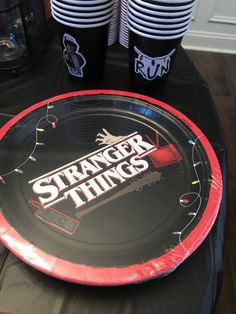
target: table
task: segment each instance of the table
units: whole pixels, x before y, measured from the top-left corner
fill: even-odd
[[[197,124],[209,139],[219,159],[223,176],[223,197],[218,217],[212,230],[198,250],[193,254],[171,274],[161,279],[149,281],[141,284],[119,287],[94,287],[79,285],[61,281],[38,272],[22,262],[0,244],[0,311],[13,314],[60,314],[88,313],[93,314],[138,314],[145,313],[172,314],[176,313],[185,314],[206,314],[213,313],[222,276],[222,254],[224,238],[225,218],[227,211],[226,190],[227,192],[226,150],[221,129],[214,105],[207,84],[203,80],[184,50],[180,47],[165,90],[162,94],[154,93],[150,96],[160,99],[181,111]],[[62,59],[60,47],[53,26],[50,39],[43,48],[40,55],[20,71],[18,76],[14,77],[9,73],[0,73],[0,125],[4,124],[8,119],[25,108],[43,99],[67,92],[91,88],[102,88],[124,90],[130,90],[128,79],[128,54],[126,49],[117,44],[108,49],[107,61],[104,82],[99,85],[89,86],[81,85],[68,79]]]

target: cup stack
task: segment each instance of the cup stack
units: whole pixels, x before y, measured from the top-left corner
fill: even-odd
[[[170,70],[172,66],[177,49],[181,42],[185,33],[188,29],[191,19],[195,0],[128,0],[128,7],[127,20],[129,31],[129,69],[131,85],[136,89],[146,91],[154,92],[159,88],[163,87]]]
[[[53,18],[57,21],[63,53],[63,57],[70,77],[81,82],[92,83],[102,80],[104,69],[106,53],[108,41],[109,24],[112,18],[113,12],[113,6],[114,0],[51,0],[51,10]]]
[[[119,42],[123,47],[128,48],[129,40],[129,32],[127,22],[128,1],[129,0],[121,0],[120,7],[120,23],[119,38]]]
[[[113,11],[113,13],[109,28],[108,45],[109,46],[110,46],[117,42],[119,32],[119,28],[120,10],[120,0],[114,0]]]

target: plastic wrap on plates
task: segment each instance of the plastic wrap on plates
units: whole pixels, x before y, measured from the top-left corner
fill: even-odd
[[[130,160],[140,166],[137,162],[141,158],[147,158],[143,165],[150,165],[149,172],[145,175],[140,174],[129,184],[100,201],[98,197],[97,204],[108,212],[102,219],[113,219],[117,211],[110,216],[111,207],[106,208],[107,204],[124,196],[130,198],[130,192],[135,192],[132,203],[135,199],[134,213],[142,212],[143,204],[140,209],[138,204],[147,193],[154,205],[158,187],[153,186],[150,177],[157,173],[163,173],[167,170],[166,178],[172,178],[171,172],[176,166],[177,174],[185,171],[185,166],[192,173],[185,178],[189,184],[184,183],[182,192],[175,201],[175,209],[178,208],[177,216],[184,213],[183,217],[178,221],[178,227],[171,226],[173,232],[169,235],[172,245],[164,243],[161,248],[157,248],[161,253],[156,253],[155,242],[152,238],[151,251],[148,258],[138,257],[135,263],[128,255],[134,248],[127,249],[127,263],[119,261],[119,254],[111,252],[117,257],[117,262],[110,263],[105,261],[103,265],[99,259],[88,263],[74,262],[62,254],[53,254],[48,247],[44,250],[34,243],[29,241],[9,220],[8,216],[14,208],[8,208],[8,200],[3,197],[2,209],[0,213],[0,235],[2,243],[21,259],[33,267],[52,276],[68,281],[84,284],[105,286],[116,285],[123,285],[142,282],[150,279],[164,276],[172,272],[189,256],[196,250],[206,237],[214,223],[220,206],[222,190],[222,182],[221,173],[217,158],[212,147],[205,136],[192,121],[175,109],[157,100],[145,96],[127,92],[103,90],[89,91],[75,92],[58,96],[34,105],[22,112],[9,122],[0,130],[1,148],[3,152],[9,141],[20,128],[13,129],[17,125],[24,124],[24,119],[38,110],[39,114],[38,121],[34,115],[29,137],[29,146],[34,148],[28,155],[24,151],[21,163],[11,170],[5,172],[1,169],[0,177],[3,196],[9,182],[23,182],[22,175],[27,174],[27,166],[31,162],[36,162],[39,151],[46,148],[37,148],[39,141],[39,133],[43,130],[53,139],[66,126],[66,137],[73,127],[72,145],[83,147],[89,144],[91,139],[97,133],[97,140],[92,145],[93,151],[85,154],[75,162],[87,160],[93,156],[107,164],[108,160],[104,161],[104,157],[117,148],[116,157],[122,152],[126,157],[135,153],[135,148],[138,156],[133,156]],[[25,204],[36,206],[32,210],[34,222],[45,223],[46,232],[53,230],[73,237],[76,230],[80,230],[83,221],[83,216],[80,212],[77,220],[67,216],[59,211],[61,207],[55,207],[60,200],[44,207],[38,202],[30,200]],[[104,128],[98,134],[100,120],[104,124],[110,126],[110,122],[106,122],[107,116],[97,119],[93,101],[89,103],[94,96],[99,106],[104,100],[120,108],[128,104],[129,112],[124,111],[132,116],[135,111],[137,122],[132,119],[123,122],[122,129],[125,135],[119,136],[121,120],[114,119],[112,127],[119,129],[116,137]],[[164,144],[163,128],[167,128],[169,133],[176,129],[182,132],[178,138]],[[143,225],[142,214],[135,223],[140,225],[140,230],[147,224],[152,225],[153,219],[149,218],[150,214],[155,215],[158,208],[153,210],[147,203],[146,209],[151,211]],[[151,125],[157,118],[159,124],[163,122],[162,129],[149,131],[142,120],[145,115]],[[76,135],[81,133],[86,121],[94,126],[87,135],[86,141]],[[88,111],[88,121],[86,115],[81,118],[77,111],[81,100],[83,112],[92,106],[92,112]],[[87,214],[93,212],[103,215],[94,204],[83,212]],[[35,145],[31,142],[31,132],[36,132]],[[57,171],[76,164],[72,162],[56,169]],[[94,151],[94,147],[99,141],[105,144]],[[30,185],[45,175],[26,182]],[[174,182],[167,186],[169,192],[173,187]],[[44,135],[44,146],[47,147],[47,139]],[[71,114],[75,120],[71,122],[71,118],[66,122]],[[146,252],[140,251],[140,256],[144,256]],[[122,163],[128,164],[122,156]],[[87,96],[90,101],[85,106]],[[59,123],[65,120],[62,128]],[[46,116],[41,116],[42,112],[46,112]],[[151,194],[144,189],[151,189]],[[126,251],[126,243],[122,249]],[[128,149],[128,144],[134,147]],[[138,172],[133,170],[133,176]],[[131,212],[131,218],[136,216]],[[75,123],[79,118],[80,124]],[[59,140],[64,142],[61,135]],[[99,224],[98,217],[95,222]],[[45,125],[40,125],[43,120]],[[79,142],[75,141],[75,135]],[[176,214],[174,209],[172,215]],[[133,129],[138,131],[133,133]],[[28,167],[32,168],[31,163]],[[114,225],[112,229],[116,230]]]

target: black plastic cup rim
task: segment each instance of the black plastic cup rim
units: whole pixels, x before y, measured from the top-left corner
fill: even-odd
[[[159,12],[163,12],[163,13],[167,12],[172,13],[176,12],[177,13],[180,11],[182,11],[190,9],[194,7],[194,2],[190,3],[191,4],[176,6],[158,5],[152,3],[151,4],[149,0],[129,0],[129,2],[132,2],[141,7],[146,8],[144,9],[156,10]]]
[[[192,14],[192,12],[186,15],[181,16],[173,18],[160,17],[151,15],[144,14],[140,11],[133,9],[129,4],[128,11],[129,12],[131,12],[134,16],[143,20],[144,21],[152,22],[157,23],[169,24],[173,24],[185,21],[190,18],[191,18]],[[124,17],[121,13],[121,18],[125,18]],[[125,19],[127,14],[126,12]]]
[[[162,35],[161,33],[157,34],[153,34],[146,32],[141,31],[132,26],[129,21],[127,23],[129,31],[130,31],[142,37],[150,39],[159,40],[169,40],[176,39],[182,37],[183,37],[187,30],[174,34],[170,35]]]
[[[142,27],[146,27],[152,29],[165,30],[163,29],[170,30],[179,29],[183,27],[188,27],[191,21],[191,17],[187,19],[183,22],[177,23],[179,22],[168,24],[169,23],[163,24],[155,23],[151,23],[139,18],[135,17],[132,13],[128,11],[127,19],[133,23],[135,23],[141,26]]]
[[[189,25],[190,24],[187,24],[183,27],[177,27],[174,29],[167,29],[155,28],[146,27],[136,23],[129,17],[128,19],[128,23],[134,28],[142,32],[160,36],[165,36],[174,35],[179,33],[184,32],[188,29]]]
[[[113,1],[115,0],[88,0],[82,1],[84,0],[69,2],[69,1],[67,2],[59,0],[51,0],[51,6],[54,5],[56,5],[62,8],[76,11],[77,9],[82,10],[87,10],[91,9],[95,7],[108,5],[115,2]]]
[[[100,21],[94,22],[75,23],[64,20],[59,18],[52,12],[52,15],[55,20],[60,24],[70,27],[79,29],[94,28],[103,26],[110,23],[112,16],[108,17],[105,18]]]
[[[84,18],[70,18],[70,17],[59,14],[57,12],[53,11],[51,12],[59,19],[61,19],[68,22],[77,23],[96,23],[101,21],[105,19],[110,19],[112,16],[112,11],[109,13],[104,15],[100,15],[99,17],[88,18],[90,17]]]
[[[152,4],[158,5],[171,7],[178,6],[187,5],[195,2],[197,0],[144,0],[142,1],[148,2]]]
[[[130,0],[128,4],[128,8],[129,7],[131,6],[133,9],[138,11],[144,14],[144,13],[148,15],[163,17],[168,18],[174,18],[192,13],[193,8],[176,12],[162,12],[158,10],[144,8],[144,7],[139,5],[133,1],[131,0]]]
[[[78,19],[83,19],[99,17],[110,13],[113,13],[113,7],[111,6],[104,10],[102,10],[89,12],[83,13],[85,12],[74,12],[59,10],[55,7],[52,7],[51,10],[59,17],[71,18]]]

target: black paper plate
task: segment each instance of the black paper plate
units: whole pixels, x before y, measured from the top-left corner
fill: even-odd
[[[65,280],[92,285],[119,285],[142,281],[171,272],[199,246],[210,230],[218,213],[222,191],[221,173],[215,153],[204,135],[189,119],[173,108],[161,102],[145,96],[126,92],[101,90],[93,90],[64,94],[41,102],[28,108],[9,121],[0,131],[0,194],[1,198],[0,233],[2,241],[9,249],[28,264],[48,274]]]

